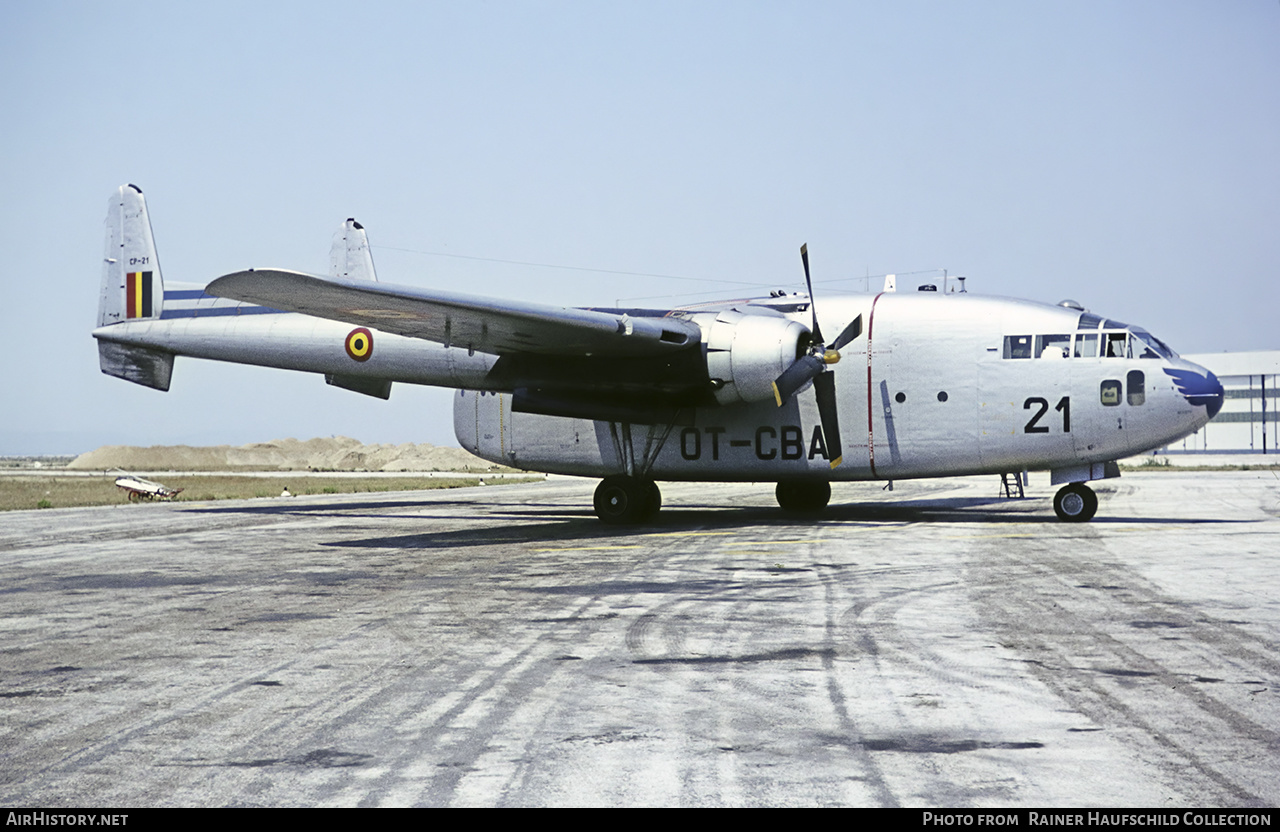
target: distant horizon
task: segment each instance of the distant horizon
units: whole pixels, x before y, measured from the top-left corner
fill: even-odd
[[[185,447],[198,448],[241,447],[287,441],[307,442],[317,439],[327,439],[348,438],[357,441],[363,446],[385,445],[398,446],[407,444],[418,445],[425,445],[436,448],[463,449],[456,441],[450,445],[420,441],[416,442],[366,442],[357,438],[335,434],[330,436],[314,436],[305,438],[291,437],[281,437],[243,442],[183,443],[164,443],[148,444],[107,442],[79,451],[57,452],[0,452],[0,459],[34,458],[77,457],[108,447],[153,448],[174,448]]]

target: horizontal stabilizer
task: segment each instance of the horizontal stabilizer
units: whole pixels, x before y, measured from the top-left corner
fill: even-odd
[[[325,374],[325,380],[327,384],[385,400],[389,399],[392,384],[390,380],[357,376],[330,374]]]
[[[207,294],[374,328],[382,331],[493,354],[518,353],[561,355],[643,356],[668,354],[673,350],[691,347],[700,341],[701,331],[696,324],[674,318],[631,317],[626,314],[478,297],[456,293],[348,279],[319,277],[293,271],[263,269],[233,273],[214,280],[206,289]]]
[[[169,390],[175,354],[142,347],[122,344],[100,339],[98,343],[101,371],[105,374],[127,380],[144,386],[163,391]]]

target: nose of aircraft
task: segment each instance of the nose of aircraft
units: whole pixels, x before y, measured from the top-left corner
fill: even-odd
[[[1165,372],[1172,377],[1177,390],[1194,406],[1206,406],[1207,417],[1211,419],[1219,413],[1223,405],[1224,391],[1222,384],[1212,372],[1200,366],[1188,362],[1185,367],[1175,368],[1165,368]]]
[[[1215,375],[1210,371],[1206,371],[1206,387],[1210,388],[1211,392],[1205,395],[1207,409],[1209,418],[1215,417],[1219,412],[1223,405],[1225,395],[1223,386]]]

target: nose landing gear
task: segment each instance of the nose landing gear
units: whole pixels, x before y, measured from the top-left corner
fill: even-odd
[[[1054,509],[1059,519],[1065,522],[1086,522],[1094,518],[1098,505],[1097,497],[1092,489],[1082,483],[1071,483],[1060,489],[1054,497]]]

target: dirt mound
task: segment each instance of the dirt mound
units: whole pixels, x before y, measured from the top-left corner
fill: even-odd
[[[297,470],[386,471],[480,471],[505,470],[458,448],[443,448],[424,443],[382,444],[366,445],[349,437],[330,437],[302,441],[292,438],[238,446],[195,447],[186,445],[141,447],[131,446],[105,446],[79,456],[66,467],[72,469],[99,470],[121,469],[139,471]]]

